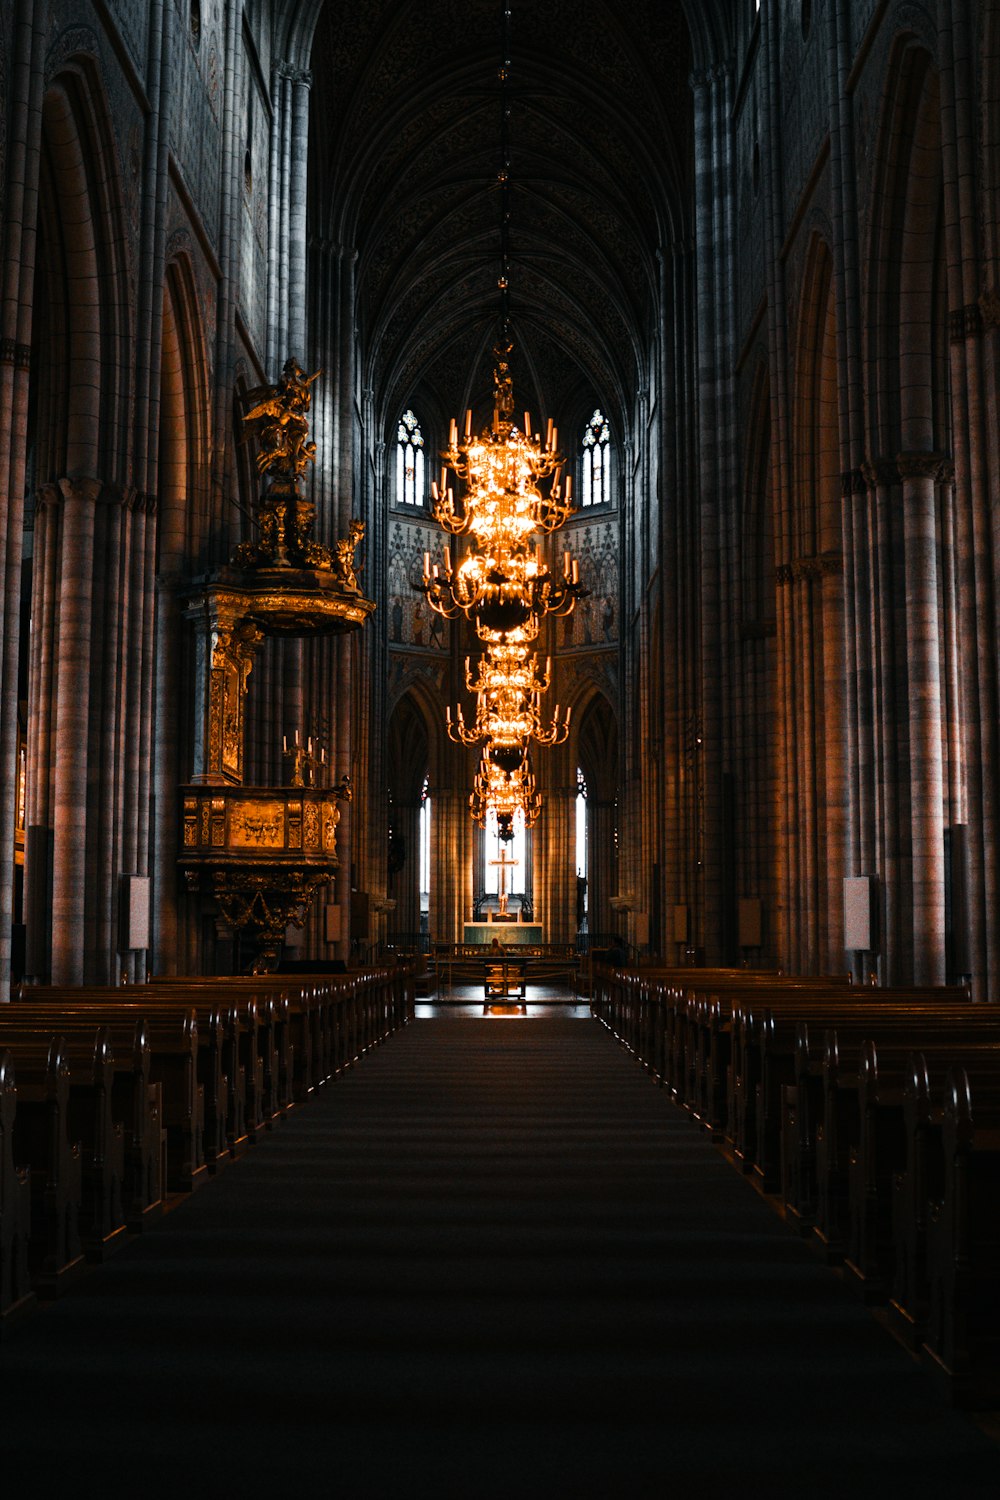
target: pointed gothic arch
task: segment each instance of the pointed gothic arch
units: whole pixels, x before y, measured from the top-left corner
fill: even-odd
[[[843,567],[840,527],[840,451],[836,319],[832,258],[825,240],[816,234],[808,247],[796,328],[793,465],[790,511],[784,525],[778,606],[779,698],[782,728],[782,829],[784,905],[791,915],[786,941],[802,972],[819,972],[836,965],[843,950],[843,902],[839,875],[846,859],[846,728]]]
[[[144,572],[147,498],[129,487],[132,316],[126,225],[108,104],[93,59],[68,59],[49,83],[42,100],[41,141],[29,447],[38,494],[29,650],[29,738],[25,890],[27,926],[26,974],[66,982],[108,978],[116,970],[118,870],[143,868],[147,857],[139,803],[143,791],[137,777],[120,791],[91,772],[111,761],[124,724],[138,722],[147,684],[139,634],[130,646],[122,605]]]
[[[961,707],[954,599],[953,561],[947,542],[953,527],[947,285],[945,272],[944,161],[940,81],[933,57],[918,38],[904,34],[896,40],[877,144],[869,250],[868,327],[870,482],[876,577],[873,631],[880,663],[871,714],[877,780],[869,795],[881,813],[871,853],[884,883],[886,946],[893,956],[888,978],[942,983],[946,975],[946,834],[962,816],[961,769],[947,760],[960,731]],[[949,705],[953,731],[947,731],[945,713]]]

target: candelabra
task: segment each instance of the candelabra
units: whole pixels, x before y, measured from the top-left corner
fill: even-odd
[[[445,548],[443,569],[425,554],[421,587],[432,609],[449,620],[462,614],[474,624],[480,639],[489,644],[505,641],[529,642],[537,638],[541,619],[547,615],[558,617],[570,614],[577,600],[588,592],[579,583],[579,564],[565,552],[562,577],[549,572],[539,548],[505,552],[498,547],[488,552],[469,551],[456,568],[452,569],[450,549]]]
[[[551,658],[547,658],[544,672],[539,671],[536,655],[529,653],[527,645],[505,641],[490,645],[478,664],[478,675],[473,677],[468,656],[465,663],[467,691],[476,694],[485,694],[488,698],[504,691],[515,691],[525,695],[542,693],[548,690],[551,678]]]
[[[532,435],[530,413],[525,412],[522,432],[508,418],[514,402],[509,374],[504,361],[495,374],[497,397],[492,426],[476,437],[472,433],[472,410],[467,411],[464,441],[458,442],[456,422],[451,422],[449,448],[441,455],[467,487],[459,509],[447,481],[447,469],[441,471],[440,483],[431,484],[435,518],[453,535],[470,535],[481,548],[499,544],[505,551],[523,544],[534,531],[553,532],[565,522],[572,510],[570,477],[563,490],[557,474],[564,462],[557,445],[558,434],[550,419],[544,442],[538,434]],[[495,350],[498,360],[510,350]],[[548,481],[548,493],[543,493],[540,485]]]
[[[564,715],[560,715],[560,705],[556,704],[552,721],[547,725],[542,723],[539,693],[522,694],[512,689],[504,689],[493,694],[477,693],[476,716],[471,726],[466,723],[460,704],[453,719],[450,705],[446,710],[446,729],[453,742],[468,745],[485,740],[489,747],[525,747],[530,739],[545,747],[562,743],[568,736],[571,710],[568,706]]]
[[[514,818],[521,813],[526,829],[533,826],[541,812],[541,798],[525,754],[516,770],[506,773],[491,761],[485,752],[481,758],[469,804],[473,819],[481,827],[485,827],[491,812],[495,814],[501,841],[508,841],[513,835]]]
[[[326,763],[326,750],[316,742],[315,747],[313,737],[308,735],[305,745],[301,744],[297,729],[290,745],[287,736],[283,736],[283,755],[291,762],[291,775],[289,784],[293,787],[318,786],[325,771]]]

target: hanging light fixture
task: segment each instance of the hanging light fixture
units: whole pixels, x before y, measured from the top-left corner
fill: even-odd
[[[564,715],[560,715],[560,705],[556,704],[552,720],[546,726],[542,720],[539,693],[522,694],[514,690],[504,690],[493,695],[477,694],[475,719],[470,726],[466,722],[460,704],[453,719],[450,705],[446,710],[446,729],[453,742],[468,746],[484,740],[491,751],[495,748],[513,751],[515,747],[525,748],[529,739],[547,747],[562,743],[568,736],[571,709],[567,708]]]
[[[473,623],[481,640],[495,642],[517,631],[521,640],[535,640],[542,619],[547,615],[558,617],[571,613],[578,599],[586,593],[579,583],[579,564],[565,552],[562,576],[552,574],[546,565],[540,547],[509,549],[491,545],[489,549],[468,551],[457,568],[453,568],[449,548],[444,548],[444,565],[432,564],[428,552],[424,556],[424,571],[421,586],[433,610],[449,619],[462,614]]]
[[[510,69],[510,7],[505,5],[501,90],[501,157],[498,179],[501,197],[501,255],[497,285],[500,295],[501,338],[495,349],[493,423],[474,435],[471,408],[466,413],[463,439],[459,441],[456,421],[452,420],[440,481],[431,485],[435,519],[452,535],[467,538],[471,546],[454,570],[446,547],[443,570],[425,554],[422,587],[433,610],[450,619],[462,613],[474,623],[481,639],[496,641],[516,630],[524,641],[535,639],[543,616],[569,614],[582,593],[578,565],[565,555],[562,577],[549,571],[535,537],[561,528],[572,512],[570,478],[562,486],[559,475],[565,461],[558,448],[558,431],[549,419],[544,439],[534,431],[529,411],[524,413],[523,429],[517,427],[510,359],[513,347],[510,331],[510,189],[509,106],[506,87]],[[458,505],[447,477],[449,467],[465,487]]]
[[[481,827],[485,828],[491,814],[495,816],[501,841],[508,843],[513,836],[515,820],[520,816],[526,829],[531,828],[537,820],[541,810],[541,799],[526,756],[518,770],[508,773],[501,770],[484,754],[480,762],[469,803],[473,819]]]
[[[501,157],[498,175],[501,203],[501,249],[499,277],[501,336],[495,349],[493,421],[477,435],[469,408],[461,441],[452,420],[440,481],[432,484],[433,516],[447,532],[467,544],[455,567],[446,546],[442,568],[425,553],[422,589],[432,609],[446,618],[468,617],[487,649],[474,674],[466,659],[466,687],[476,700],[475,719],[467,724],[461,708],[446,713],[447,733],[454,743],[484,746],[470,802],[471,814],[482,827],[491,812],[496,814],[501,839],[510,840],[518,817],[530,828],[538,816],[542,802],[529,768],[527,744],[557,745],[569,735],[570,710],[561,715],[558,703],[550,722],[543,719],[540,700],[551,682],[551,659],[542,671],[531,649],[546,615],[567,616],[583,593],[577,563],[565,552],[561,574],[549,571],[539,540],[562,527],[572,512],[570,480],[559,478],[565,461],[558,447],[558,432],[550,419],[543,439],[526,411],[520,428],[517,423],[511,369],[509,229],[510,216],[509,80],[511,11],[507,2],[503,12],[503,52],[499,75],[501,95]],[[450,468],[463,489],[458,502],[447,478]]]
[[[484,656],[479,659],[477,675],[473,676],[468,656],[465,663],[467,691],[474,694],[484,694],[488,699],[504,692],[515,692],[525,695],[544,693],[548,690],[551,678],[551,657],[547,658],[544,670],[539,669],[537,656],[530,652],[526,644],[505,640],[490,646]]]

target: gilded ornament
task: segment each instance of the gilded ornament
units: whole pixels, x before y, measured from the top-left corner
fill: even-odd
[[[250,407],[243,419],[250,435],[258,439],[257,467],[260,473],[271,471],[286,478],[298,479],[304,472],[308,464],[315,461],[316,445],[310,440],[307,413],[311,404],[310,387],[322,372],[318,370],[308,377],[294,358],[289,358],[276,385],[258,387],[249,394]]]
[[[283,846],[283,807],[272,800],[256,799],[235,802],[231,809],[229,823],[231,845],[235,848],[250,846],[275,848]]]
[[[304,841],[307,848],[317,847],[319,843],[319,811],[315,803],[307,802],[304,808]]]

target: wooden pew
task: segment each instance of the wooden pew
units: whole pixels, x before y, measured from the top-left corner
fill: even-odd
[[[32,1303],[31,1282],[42,1297],[58,1295],[82,1267],[85,1253],[98,1259],[162,1208],[165,1179],[174,1190],[189,1191],[206,1179],[206,1152],[220,1165],[240,1141],[229,1136],[266,1128],[290,1106],[296,1086],[305,1093],[325,1066],[333,1077],[413,1017],[413,965],[394,965],[343,976],[316,976],[287,996],[276,979],[248,991],[239,982],[209,981],[168,986],[29,988],[0,1010],[0,1321]]]
[[[927,1334],[923,1348],[925,1359],[955,1404],[994,1407],[1000,1402],[1000,1078],[982,1079],[973,1089],[967,1071],[959,1065],[949,1071],[944,1097],[942,1136],[944,1179],[943,1196],[928,1228],[928,1264],[931,1294]]]
[[[905,1079],[913,1057],[906,1045],[883,1040],[877,1049],[872,1041],[863,1043],[858,1074],[858,1137],[849,1159],[849,1233],[845,1263],[845,1275],[869,1301],[886,1301],[893,1279],[895,1247],[894,1226],[894,1185],[907,1160],[906,1120],[903,1105]],[[966,1035],[946,1041],[939,1036],[933,1050],[928,1046],[924,1056],[941,1072],[958,1059],[976,1079],[1000,1079],[1000,1019],[996,1038],[975,1040],[974,1028],[968,1027]]]
[[[983,1008],[947,1002],[943,1009],[925,1000],[884,1000],[876,1006],[844,1009],[836,1016],[812,1012],[796,1021],[792,1085],[782,1088],[781,1121],[781,1194],[787,1210],[803,1229],[810,1229],[816,1218],[818,1186],[817,1141],[823,1140],[824,1170],[846,1169],[850,1149],[856,1144],[858,1068],[842,1065],[847,1059],[856,1060],[863,1042],[876,1039],[886,1049],[884,1061],[891,1061],[901,1089],[908,1058],[916,1035],[940,1034],[943,1042],[960,1042],[970,1028],[992,1028],[991,1013]]]
[[[30,1169],[15,1166],[14,1137],[16,1110],[16,1091],[14,1063],[9,1050],[0,1052],[0,1330],[34,1305],[35,1295],[31,1288],[28,1260],[31,1225],[31,1192]]]
[[[123,1201],[125,1169],[125,1131],[113,1105],[115,1077],[114,1049],[109,1028],[90,1021],[81,1028],[59,1025],[59,1041],[66,1068],[67,1129],[71,1140],[79,1144],[81,1191],[79,1222],[81,1242],[88,1260],[103,1260],[124,1242],[126,1229]],[[39,1080],[46,1075],[50,1034],[8,1025],[6,1015],[0,1025],[3,1044],[11,1050],[23,1089],[32,1076]]]
[[[146,1021],[151,1053],[151,1081],[162,1083],[161,1098],[169,1142],[170,1186],[174,1191],[192,1191],[208,1172],[216,1172],[230,1157],[246,1127],[238,1126],[245,1083],[234,1064],[243,1017],[235,1016],[215,997],[199,996],[194,1004],[183,996],[153,995],[147,986],[114,987],[23,987],[10,1009],[38,1028],[55,1024],[58,1016],[89,1017],[114,1025],[126,1019]]]
[[[796,1033],[799,1023],[822,1029],[855,1019],[865,1024],[869,1016],[901,1007],[930,1009],[968,1003],[965,989],[942,987],[849,989],[840,991],[804,986],[796,990],[774,990],[761,1011],[742,1008],[735,1017],[734,1056],[736,1127],[735,1147],[745,1169],[754,1173],[765,1191],[774,1191],[780,1184],[780,1143],[784,1090],[795,1087]]]
[[[49,1043],[43,1072],[25,1068],[17,1079],[17,1101],[13,1134],[13,1156],[15,1167],[30,1171],[31,1203],[31,1236],[29,1244],[29,1270],[33,1287],[43,1297],[59,1296],[84,1268],[79,1222],[82,1197],[82,1164],[79,1144],[71,1142],[68,1129],[70,1079],[68,1064],[58,1037]]]
[[[918,1036],[949,1061],[978,1043],[988,1046],[1000,1039],[998,1019],[987,1007],[904,999],[860,1015],[842,1014],[835,1025],[824,1027],[822,1049],[813,1050],[810,1026],[798,1022],[793,1111],[787,1109],[782,1154],[791,1188],[798,1195],[788,1203],[790,1215],[812,1234],[828,1260],[851,1260],[851,1274],[865,1293],[879,1300],[888,1289],[883,1264],[891,1237],[891,1173],[901,1164],[903,1147],[902,1092],[913,1045]]]

